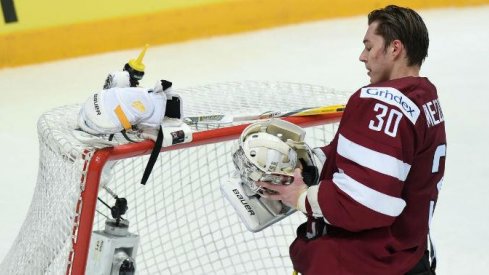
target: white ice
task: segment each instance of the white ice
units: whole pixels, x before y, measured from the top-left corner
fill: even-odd
[[[489,6],[471,8],[428,10],[421,11],[430,32],[430,53],[422,69],[422,75],[427,76],[437,85],[446,120],[448,147],[446,173],[432,227],[438,250],[439,262],[439,274],[487,274],[489,267],[489,257],[486,252],[489,245],[489,181],[486,174],[489,170],[489,149],[484,145],[489,139],[489,107],[488,74],[489,58]],[[164,78],[174,82],[175,87],[186,87],[233,80],[273,80],[319,84],[342,90],[354,90],[369,82],[364,67],[357,59],[363,47],[362,40],[367,26],[366,17],[350,18],[315,22],[229,36],[213,38],[150,48],[146,56],[146,75],[142,86],[152,86],[157,79]],[[0,150],[2,154],[0,169],[0,260],[6,255],[20,228],[28,209],[35,186],[38,166],[38,148],[36,122],[41,113],[57,106],[82,102],[93,92],[101,87],[107,72],[119,70],[128,59],[136,57],[140,50],[130,50],[29,66],[0,70]]]

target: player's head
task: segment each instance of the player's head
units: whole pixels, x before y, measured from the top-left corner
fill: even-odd
[[[375,10],[369,13],[368,18],[368,22],[369,26],[364,38],[365,47],[360,56],[360,60],[366,64],[372,83],[388,80],[392,78],[392,73],[398,64],[404,64],[408,67],[415,67],[419,70],[420,67],[427,55],[429,43],[429,38],[427,28],[419,14],[411,9],[390,5],[384,8]]]
[[[238,147],[233,153],[233,162],[243,181],[255,192],[259,192],[260,188],[254,183],[257,181],[266,181],[278,184],[288,184],[292,182],[294,169],[299,165],[298,155],[296,151],[293,147],[296,142],[303,144],[304,132],[300,127],[282,120],[273,120],[271,121],[254,123],[247,127],[240,136]]]

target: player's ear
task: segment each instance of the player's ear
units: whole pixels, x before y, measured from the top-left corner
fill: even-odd
[[[395,58],[398,58],[404,51],[404,47],[403,43],[399,40],[393,40],[390,45],[389,47],[389,51],[391,55]]]

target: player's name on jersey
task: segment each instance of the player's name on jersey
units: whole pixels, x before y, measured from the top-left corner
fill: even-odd
[[[436,126],[437,125],[444,121],[444,117],[443,112],[441,108],[441,106],[439,102],[439,99],[434,99],[436,100],[430,101],[422,105],[422,107],[426,116],[428,127]]]
[[[397,106],[406,116],[413,124],[415,124],[420,114],[420,110],[416,104],[398,90],[394,88],[390,87],[367,87],[361,89],[360,98],[372,98],[376,99],[393,106]]]

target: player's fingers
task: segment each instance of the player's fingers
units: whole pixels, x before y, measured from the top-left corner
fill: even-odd
[[[262,187],[269,189],[273,189],[269,187],[273,186],[272,185],[266,182],[258,181],[254,183],[257,183],[255,184],[261,187]]]
[[[294,179],[293,183],[296,184],[303,184],[304,182],[302,174],[302,170],[300,168],[296,168],[294,171]]]
[[[267,194],[267,198],[266,196],[267,199],[276,200],[281,200],[282,198],[280,194]]]
[[[260,181],[256,182],[257,185],[270,190],[275,191],[279,193],[280,193],[283,188],[283,186],[282,185],[272,184],[265,182]]]
[[[299,178],[302,179],[302,169],[298,168],[295,168],[294,171],[294,176],[295,178]]]

